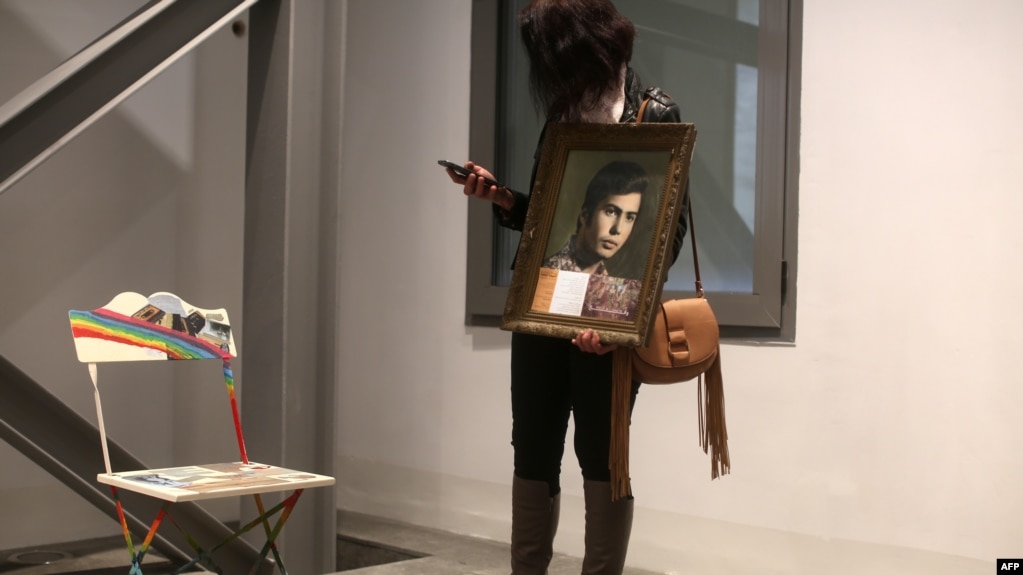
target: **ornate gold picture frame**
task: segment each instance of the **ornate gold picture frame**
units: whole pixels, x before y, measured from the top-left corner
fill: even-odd
[[[695,125],[686,123],[628,124],[552,124],[548,126],[520,243],[501,327],[506,330],[572,339],[582,329],[590,328],[599,333],[602,342],[633,346],[645,346],[652,314],[660,300],[664,277],[670,262],[671,247],[680,213],[696,136]]]

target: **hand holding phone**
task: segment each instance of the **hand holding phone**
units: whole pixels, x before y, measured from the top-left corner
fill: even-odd
[[[474,173],[462,166],[446,160],[438,160],[438,164],[447,168],[449,168],[461,177],[467,177]],[[496,181],[487,177],[482,177],[485,183],[491,186],[502,187],[506,187]]]

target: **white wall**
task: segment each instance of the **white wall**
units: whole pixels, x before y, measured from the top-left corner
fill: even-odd
[[[797,343],[790,347],[729,344],[723,351],[734,473],[712,484],[707,459],[697,448],[695,392],[690,386],[642,389],[634,418],[632,471],[638,508],[629,563],[678,573],[987,573],[996,557],[1018,554],[1023,535],[1023,462],[1015,455],[1023,432],[1018,366],[1023,276],[1015,264],[1023,237],[1023,139],[1018,93],[1023,93],[1023,38],[1014,28],[1023,18],[1023,5],[1015,0],[805,2],[803,59]],[[340,506],[507,541],[511,471],[508,333],[464,326],[466,201],[435,164],[436,159],[467,160],[470,1],[349,0],[342,180],[342,333],[337,476]],[[581,552],[581,488],[573,455],[565,456],[565,506],[557,548],[575,554]]]

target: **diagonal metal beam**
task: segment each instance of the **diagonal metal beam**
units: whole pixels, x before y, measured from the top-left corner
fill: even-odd
[[[124,100],[215,32],[249,8],[256,0],[158,0],[150,3],[109,32],[0,107],[0,194]]]

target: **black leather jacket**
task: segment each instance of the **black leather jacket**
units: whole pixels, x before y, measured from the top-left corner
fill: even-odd
[[[649,97],[650,101],[646,107],[643,122],[680,122],[680,108],[671,98],[657,87],[644,88],[636,75],[631,68],[627,71],[625,91],[626,95],[625,104],[620,123],[628,123],[635,122],[640,105],[644,97]],[[501,226],[521,232],[525,222],[530,196],[510,189],[514,197],[514,204],[511,210],[505,211],[495,204],[493,206],[495,218]],[[672,252],[672,264],[676,260],[681,250],[688,226],[687,216],[689,197],[687,180],[682,205],[673,239]],[[546,130],[546,123],[540,135],[534,156],[534,162],[530,179],[530,190],[535,179]]]

